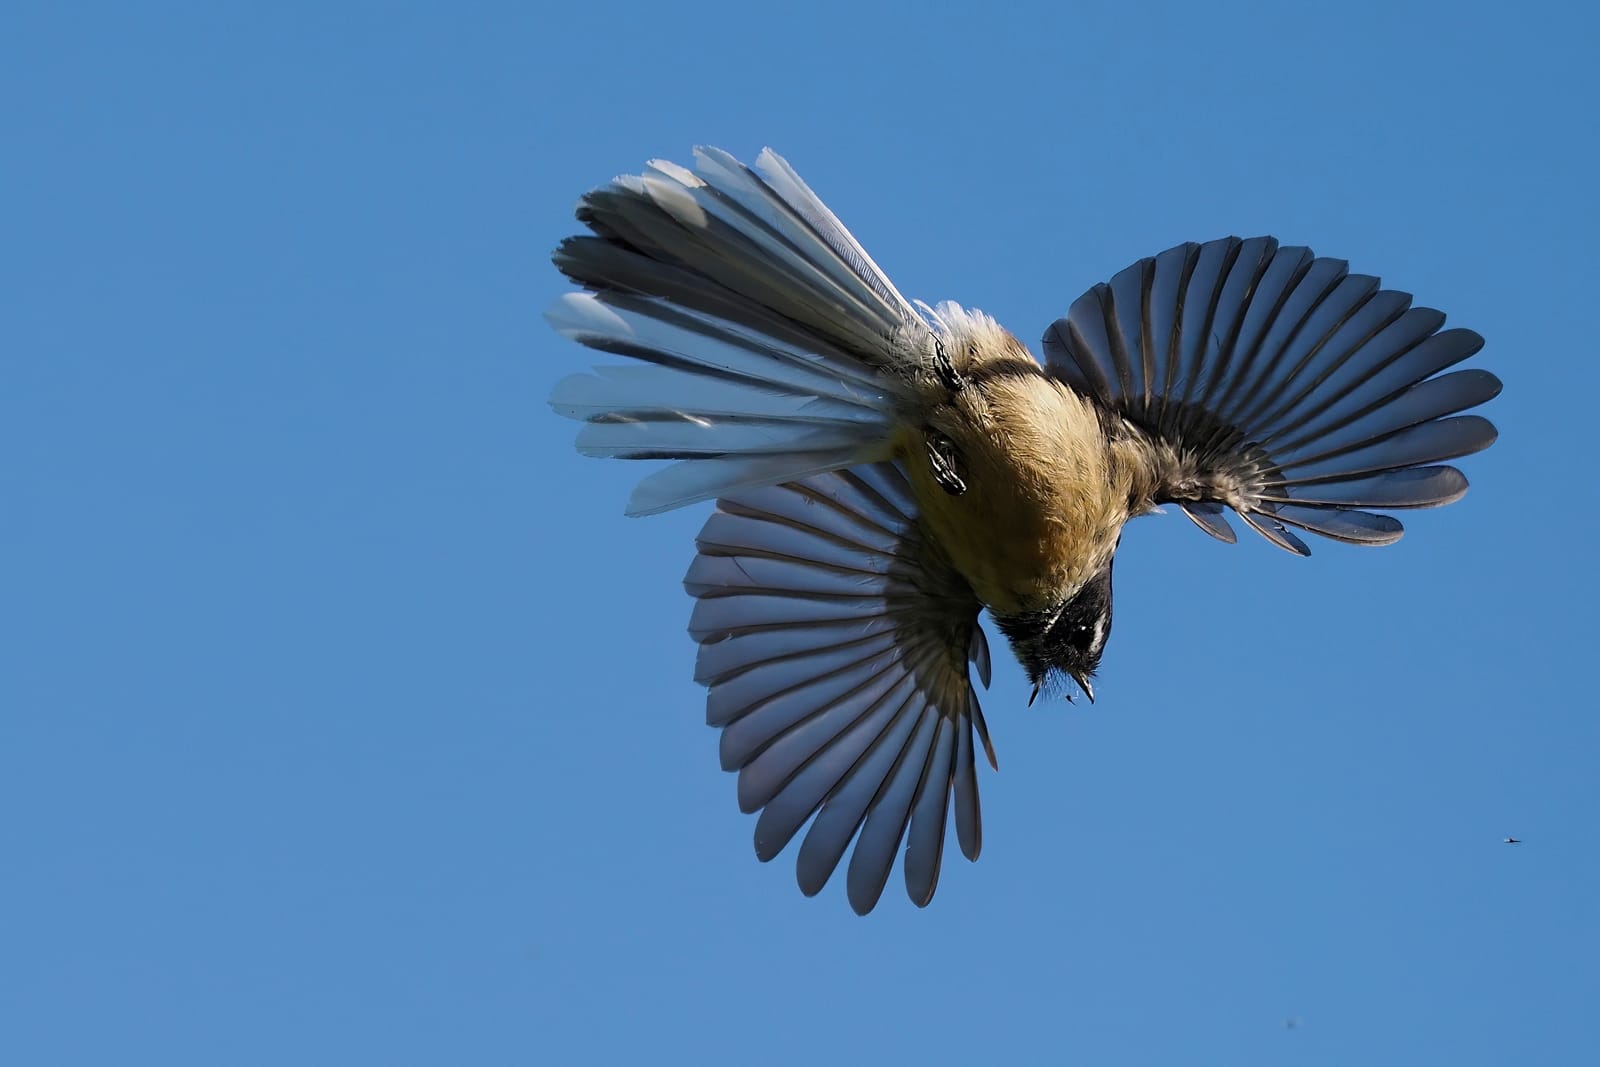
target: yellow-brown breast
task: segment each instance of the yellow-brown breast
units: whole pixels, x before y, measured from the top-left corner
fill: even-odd
[[[966,385],[928,415],[925,428],[907,427],[896,440],[897,452],[910,474],[925,526],[984,603],[1003,614],[1058,606],[1111,559],[1122,525],[1129,517],[1130,477],[1114,459],[1092,405],[1051,378],[1011,360],[973,367]],[[928,455],[928,430],[950,439],[966,492],[953,496],[935,481]]]

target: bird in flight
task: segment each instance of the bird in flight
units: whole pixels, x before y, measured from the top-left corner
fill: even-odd
[[[786,161],[767,149],[750,167],[718,149],[698,149],[693,170],[663,160],[586,194],[576,209],[586,233],[563,240],[552,259],[577,287],[546,313],[557,332],[618,360],[558,382],[550,401],[556,412],[582,422],[576,447],[587,456],[673,461],[640,480],[626,508],[638,516],[714,500],[687,575],[699,680],[742,811],[756,813],[755,850],[769,861],[801,831],[796,878],[806,895],[818,893],[846,856],[848,902],[862,915],[876,906],[900,852],[907,894],[921,907],[935,894],[951,808],[960,851],[974,861],[982,847],[975,750],[998,765],[973,680],[988,687],[992,661],[978,614],[986,608],[1038,693],[1094,696],[1093,679],[1112,629],[1112,566],[1125,522],[1171,503],[1214,539],[1236,541],[1228,510],[1276,547],[1308,556],[1307,534],[1356,545],[1389,545],[1403,533],[1391,510],[1446,505],[1468,488],[1449,460],[1489,447],[1496,428],[1469,410],[1497,396],[1502,384],[1484,369],[1451,369],[1481,349],[1482,338],[1341,262],[1264,236],[1182,244],[1140,260],[1084,293],[1043,333],[1042,360],[989,316],[956,304],[909,302]]]

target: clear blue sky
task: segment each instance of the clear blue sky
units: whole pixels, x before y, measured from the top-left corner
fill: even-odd
[[[1600,944],[1600,726],[1594,693],[1597,509],[1590,481],[1596,394],[1597,17],[1591,4],[982,5],[956,18],[924,4],[8,4],[0,22],[0,1008],[0,1063],[189,1065],[849,1062],[1306,1065],[1596,1063]],[[1504,378],[1497,447],[1464,463],[1475,488],[1455,507],[1413,515],[1399,546],[1293,558],[1250,536],[1229,549],[1174,515],[1132,525],[1119,557],[1117,624],[1092,707],[1036,706],[1007,654],[985,699],[1002,771],[984,774],[986,851],[975,867],[952,855],[932,908],[911,908],[896,886],[867,920],[852,915],[837,884],[812,901],[795,891],[790,856],[759,866],[695,686],[682,577],[704,509],[635,521],[620,514],[638,467],[579,458],[544,396],[591,355],[548,332],[540,312],[564,287],[546,260],[583,189],[700,142],[787,154],[908,295],[979,305],[1030,341],[1088,285],[1179,240],[1268,232],[1350,260],[1489,338],[1478,363]]]

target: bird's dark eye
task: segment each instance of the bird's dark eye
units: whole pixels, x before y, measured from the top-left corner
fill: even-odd
[[[1100,574],[1057,610],[994,617],[1036,686],[1046,683],[1054,673],[1075,681],[1088,692],[1088,680],[1098,668],[1102,650],[1111,629],[1111,569],[1109,563]]]

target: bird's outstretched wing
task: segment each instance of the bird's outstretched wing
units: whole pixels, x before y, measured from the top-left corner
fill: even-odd
[[[821,890],[855,839],[846,882],[850,904],[863,915],[876,905],[904,838],[907,893],[919,907],[931,901],[938,880],[947,815],[953,797],[958,841],[968,859],[977,859],[982,841],[974,753],[975,734],[993,763],[993,752],[968,670],[969,657],[987,686],[990,660],[973,593],[919,534],[910,487],[897,465],[882,463],[810,476],[784,485],[741,489],[724,495],[697,539],[698,553],[684,582],[697,601],[689,629],[700,645],[695,677],[708,687],[707,722],[721,729],[721,759],[725,769],[738,771],[738,800],[744,812],[760,811],[754,840],[760,860],[774,858],[814,815],[797,857],[797,881],[808,896]]]
[[[1368,510],[1432,507],[1456,501],[1468,487],[1460,470],[1438,463],[1484,449],[1496,439],[1495,426],[1480,416],[1458,414],[1497,396],[1502,383],[1479,368],[1440,373],[1479,351],[1483,338],[1468,329],[1441,330],[1444,314],[1412,305],[1408,293],[1382,289],[1376,277],[1348,273],[1347,263],[1264,238],[1230,239],[1185,244],[1138,262],[1084,294],[1044,334],[1046,365],[1054,374],[1147,436],[1163,473],[1160,500],[1176,502],[1203,530],[1231,544],[1236,538],[1222,511],[1230,506],[1253,528],[1278,546],[1305,556],[1310,550],[1289,526],[1352,544],[1388,544],[1404,532],[1398,519]]]

